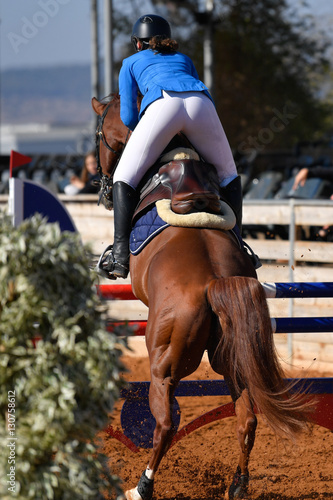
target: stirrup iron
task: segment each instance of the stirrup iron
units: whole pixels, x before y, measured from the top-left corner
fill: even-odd
[[[116,260],[113,254],[113,245],[109,245],[100,256],[99,260],[95,269],[98,274],[109,279],[114,280],[118,278],[126,278],[129,272],[129,267],[121,263]]]

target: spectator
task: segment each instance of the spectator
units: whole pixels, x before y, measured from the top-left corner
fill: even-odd
[[[329,167],[319,166],[315,166],[310,168],[303,168],[296,174],[293,186],[293,190],[297,190],[299,186],[304,186],[308,178],[312,178],[317,177],[322,179],[327,180],[333,183],[333,166]],[[316,230],[316,239],[324,241],[333,241],[333,226],[328,224]],[[333,194],[330,196],[330,200],[333,200]],[[332,189],[333,191],[333,184]]]
[[[327,241],[332,242],[333,240],[333,226],[331,225],[324,225],[323,227],[319,229],[318,234],[318,239],[322,241]],[[331,200],[333,200],[333,193],[330,197]]]
[[[293,190],[296,190],[300,186],[304,186],[307,178],[312,178],[317,177],[322,179],[327,180],[333,183],[333,166],[329,167],[323,166],[315,166],[310,168],[305,167],[300,170],[295,177],[294,185],[293,186]]]
[[[99,190],[99,186],[94,185],[92,181],[99,180],[99,175],[97,171],[97,163],[94,151],[86,154],[84,161],[84,165],[80,177],[74,175],[70,179],[69,183],[64,187],[64,193],[70,195],[87,193],[85,194],[97,193]]]

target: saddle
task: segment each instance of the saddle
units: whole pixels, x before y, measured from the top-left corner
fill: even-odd
[[[163,199],[171,200],[171,208],[173,212],[180,215],[196,212],[207,212],[215,214],[219,213],[221,209],[219,180],[214,166],[198,159],[190,158],[191,153],[185,152],[185,159],[174,159],[160,166],[155,174],[153,174],[140,191],[140,199],[134,214],[133,221],[137,219],[141,214],[145,210],[152,206],[157,201]]]

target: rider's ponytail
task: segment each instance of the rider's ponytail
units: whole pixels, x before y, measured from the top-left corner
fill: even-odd
[[[160,36],[153,36],[149,41],[149,48],[157,52],[166,53],[172,53],[177,51],[178,47],[178,43],[176,40],[169,38],[164,38]]]

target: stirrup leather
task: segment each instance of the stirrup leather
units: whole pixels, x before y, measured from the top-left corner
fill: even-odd
[[[129,266],[119,262],[114,256],[113,251],[113,245],[109,245],[100,256],[99,260],[95,269],[98,274],[109,279],[115,280],[120,277],[121,278],[126,278],[129,272]]]
[[[250,257],[255,269],[262,267],[262,264],[258,256],[248,244],[243,240],[244,249],[245,251],[249,256]]]

